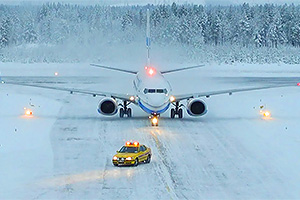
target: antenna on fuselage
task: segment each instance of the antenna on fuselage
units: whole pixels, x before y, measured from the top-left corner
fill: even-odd
[[[151,10],[147,9],[147,24],[146,35],[146,39],[147,55],[147,66],[150,66],[150,11]]]

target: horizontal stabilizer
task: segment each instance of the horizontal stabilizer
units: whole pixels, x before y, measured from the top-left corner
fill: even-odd
[[[175,69],[171,70],[161,71],[161,74],[165,74],[175,72],[187,70],[192,69],[203,67],[206,65],[198,65],[196,66],[187,67],[183,68]]]
[[[136,74],[139,72],[135,71],[134,71],[122,69],[112,67],[106,66],[95,64],[89,64],[92,66],[101,68],[111,70],[122,72],[132,74]]]

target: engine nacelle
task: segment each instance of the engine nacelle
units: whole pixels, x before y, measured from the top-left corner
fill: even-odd
[[[100,114],[107,115],[115,115],[117,113],[118,109],[118,105],[115,99],[107,97],[105,98],[103,98],[99,103],[98,107],[98,111]]]
[[[207,113],[207,108],[204,102],[198,99],[192,99],[187,102],[187,111],[189,115],[194,116],[201,116]]]

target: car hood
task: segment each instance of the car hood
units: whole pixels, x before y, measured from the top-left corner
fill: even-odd
[[[122,158],[133,157],[137,155],[137,153],[118,153],[114,156],[120,157],[118,158]]]

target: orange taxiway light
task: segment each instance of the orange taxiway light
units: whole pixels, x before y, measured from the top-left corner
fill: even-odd
[[[27,109],[25,112],[25,115],[28,116],[32,116],[33,114],[32,110]]]
[[[267,111],[263,113],[263,116],[266,117],[270,117],[271,115],[269,111]]]

